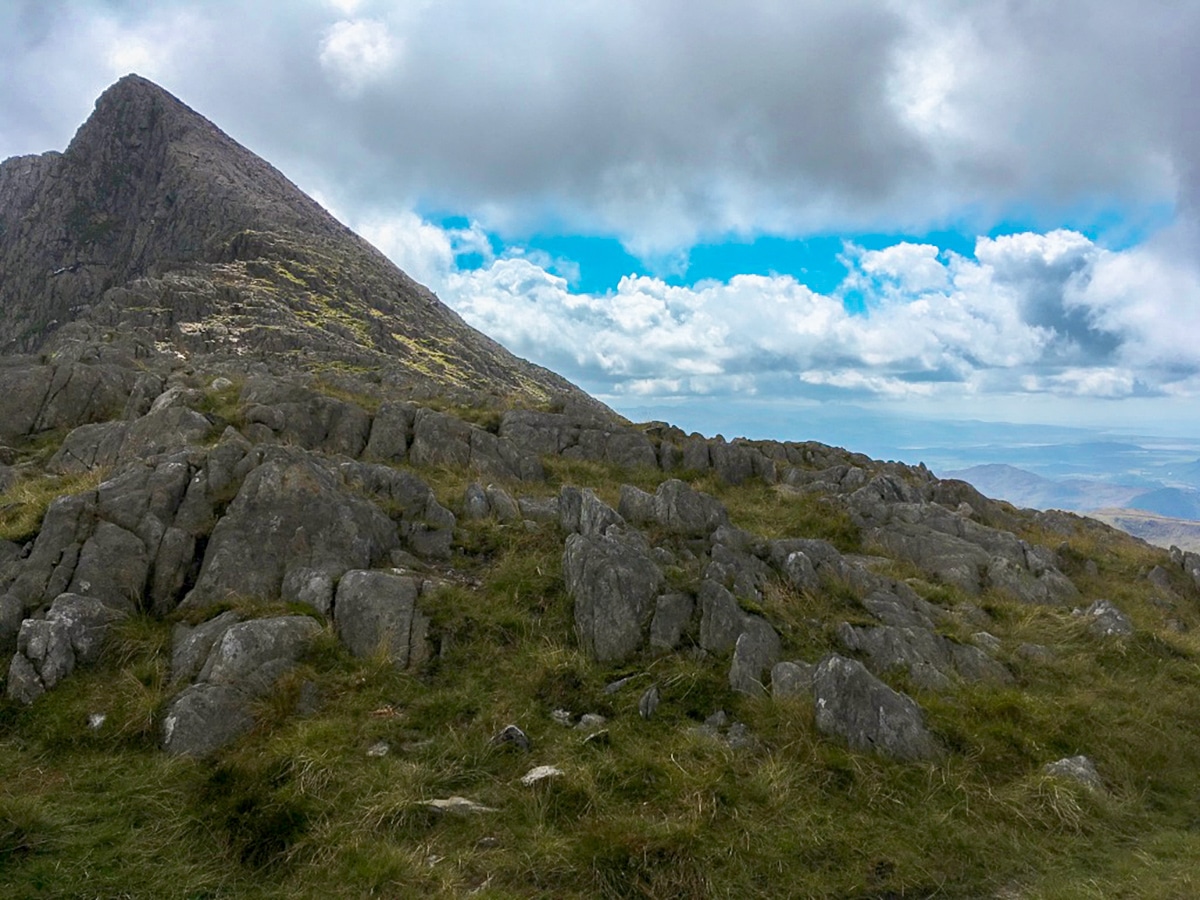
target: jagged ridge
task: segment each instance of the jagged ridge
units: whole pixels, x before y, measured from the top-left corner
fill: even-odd
[[[544,403],[558,399],[601,407],[560,376],[517,358],[480,333],[300,191],[280,173],[167,92],[133,74],[108,88],[65,152],[9,159],[0,169],[0,349],[75,357],[255,360],[277,369],[340,370],[394,382],[480,392]]]

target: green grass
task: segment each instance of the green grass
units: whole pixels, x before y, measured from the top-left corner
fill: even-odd
[[[900,764],[857,753],[817,733],[811,701],[750,698],[729,690],[727,660],[693,652],[647,653],[619,666],[593,663],[579,650],[561,570],[562,536],[551,524],[532,529],[460,520],[452,579],[419,601],[432,622],[433,657],[417,671],[398,671],[383,658],[352,659],[327,627],[302,661],[256,704],[257,728],[209,761],[170,758],[157,749],[163,711],[174,691],[168,672],[171,624],[137,616],[114,628],[103,665],[72,676],[28,709],[0,700],[0,897],[487,897],[1146,898],[1195,897],[1200,868],[1200,742],[1194,733],[1200,689],[1200,597],[1180,578],[1168,603],[1142,576],[1166,556],[1107,531],[1021,535],[1057,547],[1085,602],[1107,595],[1134,619],[1140,631],[1130,642],[1098,639],[1068,610],[1024,605],[991,594],[970,599],[899,562],[883,570],[952,609],[969,600],[986,610],[1015,684],[962,686],[943,694],[912,690],[949,755],[937,764]],[[862,541],[846,514],[816,498],[753,482],[735,488],[694,476],[691,483],[721,498],[735,524],[766,537],[815,537],[857,551]],[[832,629],[841,621],[865,621],[851,591],[836,582],[802,593],[773,580],[758,607],[781,632],[785,658],[814,661],[838,646]],[[615,506],[622,481],[652,492],[664,473],[625,473],[600,464],[555,459],[545,485],[504,484],[513,494],[554,493],[563,483],[590,487]],[[1044,763],[1080,752],[1093,758],[1106,784],[1100,794],[1041,775]],[[53,494],[92,485],[45,479],[19,504],[29,517],[3,521],[28,538]],[[739,750],[696,730],[717,709],[749,727],[754,745]],[[442,502],[458,512],[469,474],[441,469],[418,471]],[[604,715],[607,734],[597,741],[552,719],[555,709]],[[424,801],[462,795],[494,810],[467,817],[434,813]],[[528,754],[489,742],[508,723],[521,726],[533,742]],[[253,616],[301,610],[251,598],[234,605]],[[562,777],[530,787],[519,778],[537,765],[557,765]],[[652,720],[638,716],[638,698],[653,683],[662,701]],[[694,589],[700,569],[684,565],[672,571],[673,588]],[[1040,643],[1054,652],[1050,660],[1030,660],[1016,651],[1021,643]],[[234,388],[210,399],[214,413],[237,406]],[[315,692],[318,711],[297,715],[297,702]],[[1166,630],[1168,616],[1192,628],[1181,634]],[[366,752],[382,740],[390,751],[381,757]],[[975,626],[946,626],[964,639]]]
[[[0,539],[18,542],[23,542],[36,537],[46,512],[53,500],[63,495],[79,493],[96,488],[107,473],[99,468],[85,473],[59,476],[34,475],[20,478],[6,491],[0,494]]]
[[[156,750],[158,713],[167,699],[168,625],[138,618],[118,629],[105,667],[78,674],[27,710],[6,705],[0,713],[0,890],[5,896],[254,897],[474,896],[495,897],[979,897],[1009,890],[1022,897],[1185,897],[1196,881],[1200,753],[1192,723],[1200,689],[1195,640],[1140,636],[1124,647],[1095,639],[1066,611],[1011,606],[993,627],[1007,644],[1037,637],[1058,653],[1051,664],[1014,664],[1018,686],[963,688],[945,696],[919,695],[932,727],[953,751],[944,764],[904,765],[856,754],[816,734],[810,702],[757,700],[730,692],[722,665],[684,653],[649,656],[615,668],[593,664],[576,648],[560,569],[561,541],[551,528],[531,532],[474,522],[481,586],[448,587],[422,601],[440,641],[439,655],[420,673],[398,672],[382,659],[352,660],[329,632],[259,708],[259,728],[210,762],[170,759]],[[778,586],[763,601],[793,650],[812,657],[829,646],[828,634],[803,632],[806,620],[835,620],[848,610],[836,591],[800,597]],[[1093,756],[1107,783],[1099,795],[1039,775],[1042,763],[1081,751]],[[757,745],[737,752],[693,729],[717,708],[749,726]],[[608,741],[594,742],[550,719],[555,708],[606,715]],[[422,801],[463,795],[496,810],[468,818],[434,814]],[[489,738],[510,722],[521,725],[534,743],[529,755],[489,745]],[[291,710],[305,681],[317,687],[321,712],[296,717]],[[638,696],[658,683],[663,705],[650,722],[636,715]],[[563,777],[531,788],[518,781],[534,765],[557,765]],[[381,740],[392,749],[379,759],[365,752]],[[94,711],[108,715],[99,730],[85,726]],[[604,685],[629,675],[632,681],[613,694]]]

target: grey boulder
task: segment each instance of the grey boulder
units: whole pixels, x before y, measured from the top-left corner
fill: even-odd
[[[942,755],[942,749],[925,726],[923,713],[911,698],[893,690],[869,672],[861,663],[832,653],[819,663],[813,677],[816,727],[824,734],[841,738],[853,749],[901,761],[932,760]]]
[[[604,534],[572,534],[567,538],[563,561],[563,572],[568,590],[574,598],[575,626],[582,646],[589,655],[601,662],[623,661],[643,646],[663,580],[661,571],[638,536],[615,531]]]
[[[402,668],[422,657],[428,621],[415,607],[421,589],[419,579],[396,572],[355,570],[345,573],[338,585],[333,617],[339,638],[354,656],[365,657],[381,651],[397,667]]]

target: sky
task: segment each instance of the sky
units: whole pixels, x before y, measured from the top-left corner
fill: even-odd
[[[663,418],[705,433],[838,441],[904,423],[978,420],[1200,437],[1200,62],[1200,3],[1191,0],[573,0],[0,0],[0,157],[64,148],[103,88],[130,71],[154,80],[272,163],[471,322],[519,354],[556,370],[634,419]]]

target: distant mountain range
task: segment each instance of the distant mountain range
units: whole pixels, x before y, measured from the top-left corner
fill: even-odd
[[[1011,465],[987,464],[946,472],[944,476],[969,482],[986,495],[1007,501],[1019,507],[1042,509],[1061,509],[1084,513],[1157,545],[1167,547],[1174,545],[1187,549],[1200,549],[1200,492],[1190,487],[1162,486],[1147,490],[1147,484],[1116,484],[1094,479],[1073,478],[1053,479]],[[1200,462],[1172,468],[1176,479],[1182,474],[1200,474]]]

